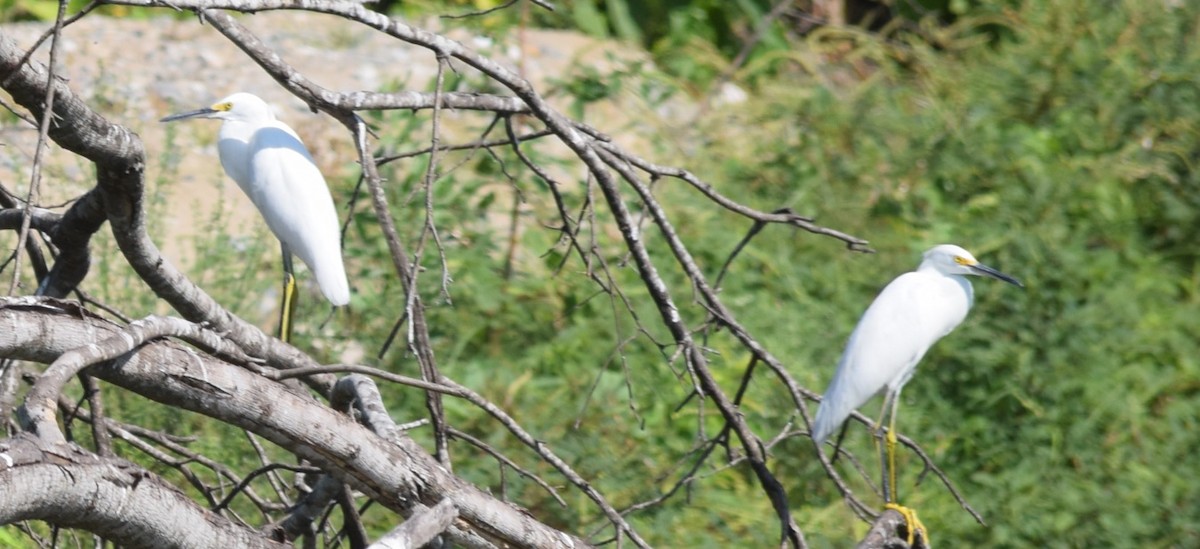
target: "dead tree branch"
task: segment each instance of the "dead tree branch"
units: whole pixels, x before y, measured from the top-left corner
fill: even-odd
[[[148,548],[175,547],[213,548],[226,547],[265,548],[278,549],[291,546],[270,541],[257,533],[228,521],[198,506],[184,494],[151,473],[131,463],[115,458],[102,458],[71,444],[50,442],[28,434],[0,441],[0,484],[5,487],[4,498],[0,499],[0,525],[22,520],[41,519],[63,526],[88,530],[125,547]]]
[[[509,504],[497,500],[445,471],[423,449],[405,438],[387,440],[307,396],[240,367],[194,353],[187,347],[162,339],[138,346],[136,350],[88,370],[92,375],[153,400],[197,412],[257,434],[321,468],[394,511],[405,513],[418,503],[430,506],[446,498],[453,501],[464,521],[485,537],[525,547],[589,546],[586,542],[541,524]],[[0,298],[0,354],[24,360],[44,361],[77,348],[69,344],[98,334],[118,335],[118,326],[100,319],[76,317],[55,302],[28,298]],[[55,430],[43,428],[37,433],[53,442]]]

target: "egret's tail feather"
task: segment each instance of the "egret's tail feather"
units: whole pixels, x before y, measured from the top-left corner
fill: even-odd
[[[350,290],[342,261],[338,261],[335,265],[330,265],[324,266],[323,270],[315,272],[314,275],[323,294],[334,306],[343,306],[349,304],[350,298]]]
[[[828,401],[822,403],[819,408],[813,424],[812,437],[814,441],[820,444],[827,440],[847,418],[850,413],[839,410],[834,410]]]

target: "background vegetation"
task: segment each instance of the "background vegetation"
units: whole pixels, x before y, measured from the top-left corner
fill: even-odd
[[[674,99],[702,99],[723,71],[748,92],[749,100],[670,119],[654,139],[653,161],[685,166],[728,195],[766,210],[785,205],[872,242],[876,255],[851,254],[832,241],[773,227],[753,242],[725,278],[722,295],[741,320],[812,389],[823,390],[857,316],[891,276],[914,267],[923,249],[943,241],[963,244],[984,261],[1026,281],[1027,291],[979,280],[972,317],[928,355],[903,397],[900,428],[921,443],[989,523],[982,528],[934,481],[919,481],[919,461],[905,455],[901,489],[941,545],[1036,547],[1192,547],[1200,545],[1200,481],[1195,454],[1200,445],[1200,276],[1196,238],[1200,222],[1200,179],[1195,168],[1200,142],[1200,2],[1074,1],[957,2],[899,21],[878,33],[831,28],[800,34],[788,18],[779,19],[743,66],[728,64],[770,3],[645,1],[646,13],[632,13],[632,2],[565,2],[564,19],[540,22],[641,42],[659,63],[597,92],[581,75],[564,75],[564,90],[590,89],[587,101],[640,98],[648,110]],[[575,260],[562,261],[541,190],[531,177],[520,177],[527,206],[510,218],[514,190],[496,183],[501,167],[496,158],[458,156],[437,187],[438,227],[448,236],[447,260],[455,282],[429,315],[444,372],[501,404],[622,507],[654,497],[686,470],[698,430],[719,428],[716,418],[675,411],[691,387],[665,364],[670,352],[637,335],[631,317],[595,291]],[[669,547],[769,546],[778,542],[775,518],[748,470],[701,468],[702,479],[660,506],[632,515],[650,542]],[[808,438],[792,438],[773,448],[775,473],[786,483],[798,521],[815,547],[841,547],[864,531],[816,465]],[[377,346],[387,339],[396,311],[372,295],[392,284],[381,238],[366,220],[353,224],[346,251],[356,292],[352,313],[323,328]],[[748,226],[686,190],[666,184],[657,189],[706,272],[715,273]],[[503,488],[545,520],[585,533],[603,521],[577,494],[563,510],[528,484],[508,477]],[[224,271],[240,262],[213,255],[207,275],[235,311],[257,319],[247,295],[274,287],[276,271],[264,267],[262,281]],[[763,433],[797,420],[785,394],[762,375],[751,386],[743,410]],[[416,234],[422,209],[411,193],[424,167],[420,159],[392,164],[393,203]],[[530,456],[473,409],[448,401],[457,426],[516,456]],[[718,333],[707,342],[728,389],[735,387],[747,361]],[[501,490],[495,463],[482,454],[463,475]],[[874,448],[860,427],[847,440],[875,478]],[[377,361],[370,348],[364,361],[411,373],[413,363],[396,348]],[[420,401],[397,394],[392,408],[399,422],[424,415]],[[317,334],[324,306],[311,300],[300,334]],[[520,22],[509,10],[473,22],[501,29]],[[429,254],[426,296],[439,292],[437,255]],[[374,123],[425,126],[422,116],[403,112]],[[344,203],[355,180],[349,167],[334,192]],[[223,439],[227,451],[252,453],[232,433]],[[423,134],[385,146],[388,150],[415,149]],[[154,414],[132,398],[122,414]],[[616,272],[637,299],[634,272]],[[103,279],[92,285],[116,293],[129,290]],[[213,428],[198,418],[189,433]],[[870,487],[856,479],[855,493],[870,494]],[[129,276],[103,267],[95,276]],[[510,219],[521,228],[510,242]]]
[[[913,266],[932,243],[957,242],[1028,283],[1026,292],[980,281],[973,318],[932,352],[904,396],[901,427],[927,447],[990,524],[979,527],[937,483],[918,481],[915,459],[904,476],[907,496],[940,542],[956,546],[1190,546],[1200,542],[1200,481],[1193,467],[1200,399],[1198,349],[1197,182],[1200,53],[1197,2],[978,2],[946,17],[896,22],[885,34],[827,30],[796,38],[777,25],[778,42],[766,40],[733,79],[752,93],[748,102],[702,116],[692,131],[679,119],[658,154],[699,174],[733,196],[765,208],[786,205],[871,241],[878,254],[858,257],[827,241],[774,228],[734,265],[722,293],[742,320],[815,389],[824,388],[856,317],[889,277]],[[518,410],[577,409],[597,375],[600,389],[575,431],[556,413],[522,415],[526,421],[550,420],[537,431],[580,440],[579,459],[604,477],[614,498],[648,498],[643,475],[609,478],[621,471],[663,476],[691,443],[698,421],[671,412],[688,390],[664,370],[653,346],[626,348],[633,398],[622,389],[614,364],[596,374],[616,338],[606,302],[577,306],[592,290],[561,274],[551,288],[471,284],[475,265],[457,270],[456,307],[463,327],[471,299],[499,300],[492,323],[510,332],[476,347],[466,332],[455,335],[463,374],[514,392]],[[661,544],[672,546],[768,546],[776,540],[771,514],[746,470],[719,471],[664,508],[636,516]],[[800,517],[814,545],[838,546],[863,530],[816,469],[807,440],[795,439],[773,450]],[[681,189],[664,187],[677,222],[709,272],[715,272],[746,227]],[[703,27],[663,33],[659,17],[638,33],[681,94],[703,90],[707,81],[671,59],[729,59],[736,51],[715,38],[698,50],[693,42],[715,36]],[[744,411],[759,424],[781,425],[794,417],[784,395],[764,381],[754,386]],[[724,2],[727,27],[746,29],[769,5]],[[701,26],[721,23],[698,1],[677,13]],[[873,472],[873,447],[861,429],[849,441]],[[746,357],[722,355],[732,387]],[[513,333],[511,327],[533,324],[543,332]],[[818,56],[820,63],[799,63],[806,53]],[[545,316],[560,323],[529,322]]]

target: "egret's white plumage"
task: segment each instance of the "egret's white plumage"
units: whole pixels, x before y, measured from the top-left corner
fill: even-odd
[[[981,264],[963,248],[953,245],[939,245],[927,251],[917,269],[898,277],[885,287],[863,315],[850,337],[832,380],[822,399],[813,427],[812,438],[819,443],[825,441],[854,411],[885,389],[889,399],[896,399],[905,383],[911,378],[919,361],[931,346],[963,321],[973,303],[973,288],[964,275],[984,275],[1021,286],[1020,281]]]
[[[276,119],[270,108],[262,99],[247,93],[234,93],[208,108],[166,117],[163,122],[196,117],[222,119],[218,145],[220,160],[225,171],[253,202],[283,247],[286,265],[289,252],[297,255],[309,268],[326,298],[335,306],[348,305],[350,294],[341,253],[340,228],[334,203],[323,176],[297,134],[287,125]]]

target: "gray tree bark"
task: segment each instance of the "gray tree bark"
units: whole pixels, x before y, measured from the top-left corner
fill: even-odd
[[[196,412],[251,431],[304,459],[398,513],[410,515],[416,505],[432,506],[446,499],[453,503],[466,527],[476,535],[464,534],[455,542],[487,546],[486,538],[523,547],[586,547],[587,542],[543,525],[507,502],[502,502],[445,471],[425,450],[405,436],[385,438],[305,394],[242,367],[208,356],[170,340],[158,339],[140,344],[134,349],[88,369],[89,374],[155,401]],[[137,340],[129,331],[99,318],[79,316],[76,306],[43,298],[0,298],[0,357],[46,362],[80,347],[95,349],[117,342]],[[46,437],[48,431],[57,429],[57,404],[38,395],[55,393],[39,384],[53,384],[64,378],[53,364],[30,392],[36,395],[23,406],[23,416],[38,425],[30,431],[62,445],[61,435]],[[81,343],[98,338],[103,342],[99,346]]]
[[[32,435],[22,434],[0,442],[0,524],[32,519],[46,520],[62,526],[84,529],[120,543],[124,547],[154,549],[166,547],[193,548],[223,547],[281,549],[292,545],[271,541],[255,531],[235,524],[199,507],[179,490],[142,468],[120,459],[99,457],[73,444],[63,443],[48,443]]]
[[[907,524],[903,516],[897,511],[889,509],[881,513],[863,539],[856,545],[856,549],[928,549],[927,540],[918,538],[910,545],[907,539]]]

